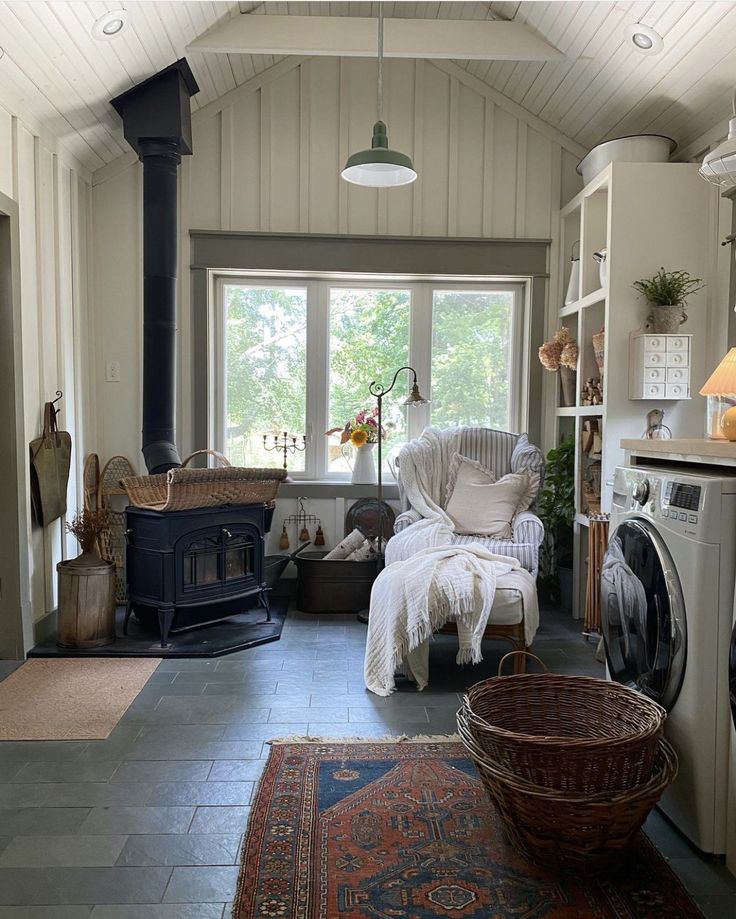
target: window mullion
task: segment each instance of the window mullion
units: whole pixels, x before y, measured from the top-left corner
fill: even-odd
[[[307,445],[306,472],[307,478],[315,479],[324,477],[327,467],[327,440],[324,434],[327,428],[329,346],[329,285],[324,282],[308,282],[308,320],[307,335],[308,347],[307,370]]]
[[[431,355],[432,333],[432,286],[426,283],[417,283],[412,286],[412,298],[410,336],[410,363],[416,372],[420,389],[425,398],[431,399]],[[419,406],[407,408],[407,435],[410,440],[419,436],[424,428],[430,424],[430,405],[420,405]]]
[[[529,318],[530,312],[528,308],[529,290],[530,285],[517,285],[513,287],[512,329],[510,407],[510,429],[517,431],[524,431],[528,430],[529,400],[528,384],[529,376],[530,339],[531,332]]]
[[[225,287],[223,278],[217,278],[210,281],[214,290],[214,296],[209,299],[213,306],[209,324],[211,337],[208,343],[208,357],[211,400],[210,405],[210,418],[208,442],[213,444],[215,450],[223,453],[227,453],[226,418],[226,403],[227,375],[225,338],[226,332],[225,301]]]

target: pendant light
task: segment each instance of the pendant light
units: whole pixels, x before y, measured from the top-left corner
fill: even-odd
[[[417,174],[408,155],[389,149],[386,126],[383,120],[383,48],[384,22],[383,3],[380,3],[378,15],[378,58],[377,109],[378,119],[374,125],[371,148],[360,151],[351,155],[341,173],[342,178],[353,184],[376,188],[406,185],[416,181]]]
[[[736,183],[736,91],[732,100],[732,115],[729,121],[729,127],[728,138],[705,156],[699,174],[709,182],[723,188],[732,188]]]

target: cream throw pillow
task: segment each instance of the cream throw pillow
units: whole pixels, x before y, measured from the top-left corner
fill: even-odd
[[[496,482],[494,474],[478,462],[456,454],[452,460],[448,483],[446,511],[453,521],[456,533],[478,535],[504,539],[512,538],[512,520],[517,513],[528,508],[534,497],[534,484],[528,473],[509,473]]]

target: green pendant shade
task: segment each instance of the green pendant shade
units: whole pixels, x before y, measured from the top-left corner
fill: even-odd
[[[409,184],[416,180],[417,174],[413,167],[411,157],[389,148],[386,127],[383,121],[378,120],[374,125],[371,148],[354,153],[349,157],[341,175],[345,180],[354,184],[371,187],[393,187]]]

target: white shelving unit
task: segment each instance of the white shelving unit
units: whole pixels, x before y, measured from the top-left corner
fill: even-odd
[[[560,235],[559,298],[553,310],[558,326],[565,325],[578,343],[577,404],[573,407],[559,407],[559,392],[555,414],[556,441],[566,434],[574,435],[576,446],[575,479],[575,582],[573,616],[581,619],[584,613],[588,518],[583,486],[586,464],[582,448],[582,436],[586,420],[597,420],[602,437],[601,466],[601,511],[609,512],[614,468],[625,460],[619,445],[622,438],[639,438],[645,433],[647,413],[653,408],[665,409],[665,422],[676,437],[702,437],[706,405],[697,392],[707,375],[705,361],[709,310],[713,287],[717,242],[717,192],[699,177],[697,165],[676,163],[656,164],[613,163],[560,210]],[[669,270],[682,269],[706,280],[707,286],[688,301],[688,321],[681,329],[689,337],[690,399],[681,401],[629,399],[629,345],[631,333],[644,330],[648,307],[632,285],[635,280],[652,276],[661,266]],[[569,255],[574,241],[580,240],[580,300],[562,307],[570,273]],[[602,376],[603,405],[581,406],[581,388],[587,378]],[[604,371],[600,375],[594,358],[592,335],[605,328]],[[607,284],[601,288],[599,267],[592,254],[606,248],[608,269]]]

